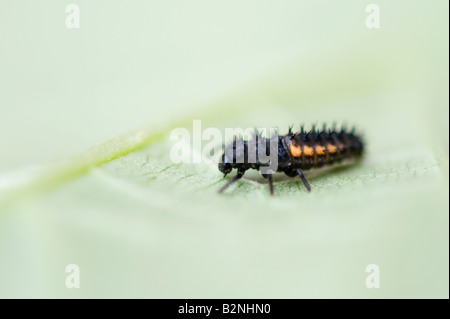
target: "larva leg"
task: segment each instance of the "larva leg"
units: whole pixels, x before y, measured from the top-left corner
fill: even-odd
[[[218,192],[221,193],[225,190],[232,184],[240,179],[241,179],[245,172],[245,170],[238,169],[238,170],[237,174],[224,185]]]
[[[311,189],[311,188],[307,180],[300,169],[299,169],[295,171],[296,173],[301,179],[305,186],[310,193]]]
[[[283,172],[290,177],[292,177],[299,176],[304,184],[308,191],[311,191],[311,188],[308,182],[300,169],[293,170],[291,169],[287,169]]]
[[[262,174],[264,178],[267,178],[269,185],[270,193],[272,196],[274,192],[273,191],[273,184],[272,175],[270,174]]]

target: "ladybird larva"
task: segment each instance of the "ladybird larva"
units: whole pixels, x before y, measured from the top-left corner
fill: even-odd
[[[347,159],[356,159],[362,157],[364,146],[361,136],[355,133],[355,129],[348,131],[344,126],[339,130],[327,128],[325,125],[322,130],[316,130],[314,125],[310,132],[305,132],[303,125],[299,132],[294,133],[291,126],[287,135],[280,135],[276,136],[278,144],[277,165],[277,172],[284,172],[287,176],[294,177],[299,176],[303,182],[308,191],[312,190],[302,171],[327,165],[335,164]],[[259,140],[259,143],[243,140],[242,138],[236,139],[225,148],[221,161],[218,166],[219,170],[224,173],[224,177],[234,169],[237,169],[237,174],[224,185],[218,192],[221,193],[232,184],[241,178],[248,169],[255,169],[260,170],[262,166],[267,166],[267,162],[263,162],[256,155],[256,160],[252,162],[247,160],[250,153],[258,154],[258,145],[266,145],[267,150],[270,139],[262,137],[260,134],[255,134],[253,140]],[[272,174],[262,174],[268,181],[271,195],[273,195],[273,189]],[[244,159],[237,162],[237,158]],[[241,144],[241,148],[236,146]]]

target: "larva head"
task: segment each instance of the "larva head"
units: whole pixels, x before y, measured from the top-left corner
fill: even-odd
[[[226,162],[226,160],[225,153],[222,157],[222,161],[218,164],[218,168],[220,172],[224,173],[226,175],[232,171],[232,166],[231,164]]]
[[[233,168],[241,167],[242,163],[247,163],[247,142],[240,139],[236,139],[226,147],[223,154],[222,159],[218,166],[219,170],[225,174],[230,173]]]

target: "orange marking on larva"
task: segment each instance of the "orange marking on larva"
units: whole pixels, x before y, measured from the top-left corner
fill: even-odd
[[[325,147],[323,146],[316,146],[315,150],[317,155],[325,155]]]
[[[327,144],[327,149],[328,153],[336,153],[337,149],[336,146],[329,144],[328,146]]]
[[[344,145],[343,144],[339,144],[338,147],[341,152],[344,148]]]
[[[306,156],[313,156],[314,154],[314,150],[313,148],[308,146],[304,146],[303,151]]]
[[[300,157],[302,155],[302,151],[300,146],[291,144],[289,147],[290,154],[294,157]]]

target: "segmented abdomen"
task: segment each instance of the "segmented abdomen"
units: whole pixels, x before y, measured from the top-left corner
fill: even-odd
[[[285,144],[290,155],[293,168],[306,169],[314,168],[348,159],[359,157],[363,151],[363,143],[360,137],[351,132],[347,132],[343,130],[339,132],[332,131],[324,132],[313,131],[306,133],[289,134],[285,136]]]

